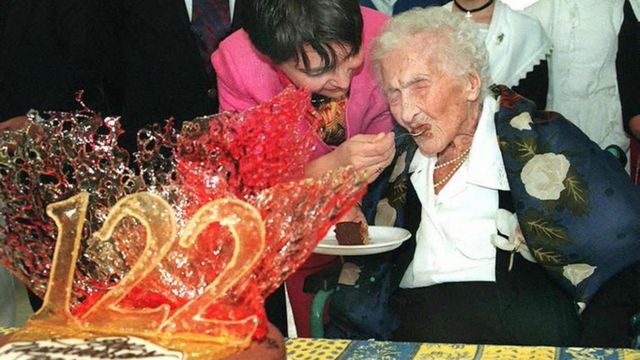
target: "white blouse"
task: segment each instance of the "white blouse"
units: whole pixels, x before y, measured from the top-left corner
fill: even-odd
[[[497,103],[491,96],[484,100],[483,109],[476,132],[474,136],[468,158],[437,196],[433,189],[433,174],[437,156],[425,156],[417,151],[410,166],[411,180],[422,206],[421,221],[416,234],[416,247],[413,259],[406,271],[400,284],[401,288],[409,288],[427,286],[439,283],[467,281],[495,281],[495,264],[496,250],[491,241],[492,235],[497,233],[496,218],[498,207],[498,190],[509,190],[508,183],[501,154],[498,145],[494,119]]]

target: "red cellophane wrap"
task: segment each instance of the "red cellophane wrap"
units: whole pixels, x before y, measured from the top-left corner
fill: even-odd
[[[262,339],[267,332],[263,300],[303,263],[333,223],[358,201],[366,187],[363,175],[341,168],[320,179],[304,179],[304,167],[313,148],[316,124],[307,92],[288,88],[274,99],[241,113],[223,113],[186,122],[179,134],[170,126],[155,125],[138,133],[139,149],[132,157],[116,145],[120,130],[117,118],[102,119],[88,109],[74,113],[30,114],[31,125],[24,131],[1,133],[0,164],[0,220],[5,222],[0,234],[0,262],[44,299],[44,305],[21,332],[16,333],[12,339],[110,335],[135,335],[170,348],[186,352],[190,358],[216,358],[241,350],[253,339]]]

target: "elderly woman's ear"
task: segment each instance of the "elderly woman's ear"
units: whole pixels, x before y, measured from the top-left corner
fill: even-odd
[[[467,75],[467,84],[466,88],[467,94],[467,99],[469,102],[473,102],[478,101],[482,92],[481,89],[484,85],[481,80],[477,72],[473,71]]]

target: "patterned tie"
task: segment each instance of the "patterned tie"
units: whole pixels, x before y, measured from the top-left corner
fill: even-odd
[[[193,8],[191,28],[194,33],[197,37],[201,56],[209,75],[213,76],[213,69],[210,60],[210,55],[217,47],[220,41],[228,34],[230,27],[230,13],[228,0],[193,0]]]

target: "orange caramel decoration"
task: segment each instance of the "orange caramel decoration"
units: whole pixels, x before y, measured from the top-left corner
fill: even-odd
[[[288,88],[276,97],[244,112],[227,112],[201,117],[185,122],[179,133],[169,125],[155,124],[138,132],[139,150],[131,155],[116,144],[121,131],[117,117],[104,119],[89,109],[74,112],[43,112],[29,114],[33,132],[0,132],[0,204],[0,225],[0,262],[39,296],[45,296],[45,304],[22,331],[0,339],[0,343],[27,340],[59,338],[89,338],[123,335],[138,336],[170,349],[185,352],[189,358],[219,358],[244,349],[252,339],[259,342],[266,337],[268,323],[263,301],[303,264],[334,222],[356,204],[366,189],[366,175],[349,168],[335,169],[319,179],[304,178],[304,169],[317,141],[315,120],[307,91]]]
[[[188,359],[207,359],[223,357],[248,347],[259,320],[254,316],[238,321],[206,319],[201,316],[203,311],[230,288],[247,276],[252,270],[262,255],[265,244],[264,224],[258,211],[248,203],[234,199],[221,199],[212,201],[201,207],[185,226],[180,235],[176,236],[178,227],[171,207],[164,199],[151,193],[141,192],[123,197],[111,210],[101,229],[94,235],[105,241],[111,237],[114,229],[124,217],[133,217],[144,226],[147,236],[145,248],[135,264],[120,282],[79,317],[72,315],[70,309],[71,288],[88,204],[88,193],[81,193],[66,200],[49,205],[46,211],[59,228],[50,280],[42,308],[29,320],[25,328],[11,335],[11,341],[27,341],[57,338],[85,338],[111,336],[134,336],[146,339],[167,348],[184,352]],[[200,234],[212,223],[217,223],[228,228],[235,242],[234,251],[224,270],[206,288],[200,296],[193,299],[172,313],[167,305],[152,309],[126,309],[118,307],[119,302],[160,263],[177,240],[181,247],[187,248],[194,244]],[[223,330],[233,325],[249,325],[254,331],[241,333]],[[214,327],[220,332],[214,336],[204,333],[201,328]]]

